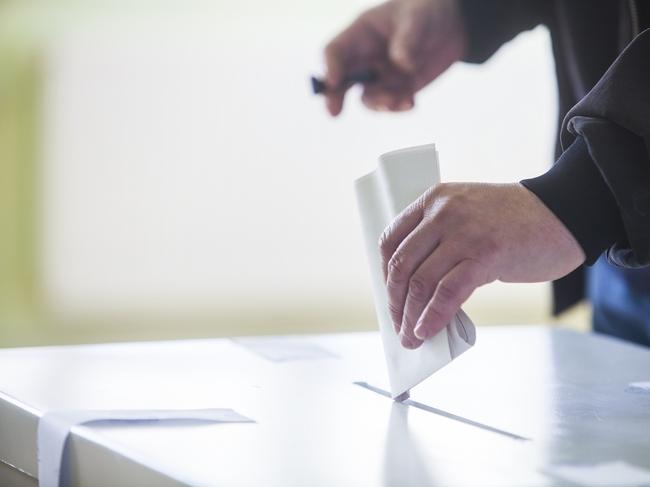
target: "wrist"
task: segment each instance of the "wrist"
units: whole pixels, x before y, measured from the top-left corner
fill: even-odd
[[[592,265],[604,251],[615,243],[625,239],[625,232],[616,200],[590,156],[587,146],[582,137],[578,137],[575,141],[562,155],[556,164],[546,173],[535,178],[523,180],[521,184],[538,197],[541,201],[565,226],[582,248],[588,265]]]

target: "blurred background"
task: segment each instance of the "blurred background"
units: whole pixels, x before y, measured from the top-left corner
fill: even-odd
[[[324,111],[323,100],[310,94],[308,76],[322,71],[322,48],[333,35],[372,3],[365,0],[242,0],[236,2],[191,0],[0,0],[0,346],[185,337],[368,330],[377,328],[351,181],[374,168],[378,154],[401,147],[436,142],[441,158],[443,181],[510,182],[542,173],[550,163],[556,126],[556,96],[548,33],[542,27],[518,36],[483,66],[456,65],[418,96],[416,110],[399,115],[365,111],[354,91],[341,118],[333,120]],[[479,325],[551,322],[549,285],[496,284],[480,289],[464,307]],[[560,320],[584,328],[589,311],[583,308]]]

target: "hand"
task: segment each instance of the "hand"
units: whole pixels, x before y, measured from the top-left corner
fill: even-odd
[[[329,43],[325,50],[326,74],[325,81],[329,89],[326,95],[327,108],[334,117],[341,112],[345,94],[349,86],[340,86],[346,75],[370,69],[377,71],[379,75],[378,81],[368,84],[364,88],[362,99],[366,106],[375,110],[407,110],[414,107],[414,94],[442,73],[453,63],[461,58],[465,50],[466,38],[456,0],[391,0],[367,11],[359,17],[346,29]]]
[[[380,247],[387,287],[389,306],[396,331],[405,347],[416,348],[447,325],[461,306],[477,287],[496,280],[507,282],[539,282],[560,278],[578,267],[586,259],[583,251],[572,235],[556,216],[533,194],[520,184],[485,184],[455,183],[442,184],[430,189],[419,199],[403,211],[385,231],[380,240]]]

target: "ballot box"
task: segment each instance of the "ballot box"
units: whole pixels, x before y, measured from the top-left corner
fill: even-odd
[[[650,362],[650,350],[610,338],[556,328],[523,326],[479,328],[476,346],[411,391],[411,400],[399,404],[384,395],[388,388],[380,338],[377,333],[241,338],[14,349],[0,350],[0,486],[38,485],[37,431],[40,418],[58,411],[142,411],[142,418],[160,409],[188,410],[222,407],[250,420],[246,422],[203,423],[168,421],[71,425],[60,467],[64,483],[76,486],[186,486],[473,486],[644,485],[650,473]]]

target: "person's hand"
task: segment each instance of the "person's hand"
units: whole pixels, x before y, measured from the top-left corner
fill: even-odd
[[[507,282],[540,282],[560,278],[578,267],[585,259],[582,248],[563,224],[535,195],[520,184],[496,184],[450,183],[433,187],[402,212],[385,231],[380,240],[380,248],[386,281],[390,313],[402,345],[408,348],[416,348],[447,325],[463,303],[477,287],[496,280]]]
[[[347,75],[371,69],[379,74],[378,81],[365,85],[362,98],[365,105],[374,110],[408,110],[414,106],[414,94],[437,77],[465,53],[466,37],[456,0],[390,0],[358,16],[352,24],[329,43],[325,50],[326,75],[325,80],[327,88],[326,101],[329,112],[335,117],[341,112],[345,94],[349,86],[341,86],[342,81]]]

